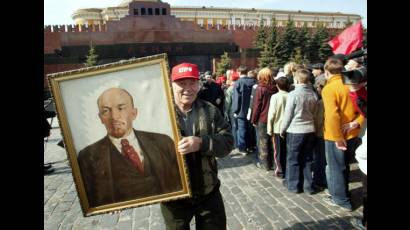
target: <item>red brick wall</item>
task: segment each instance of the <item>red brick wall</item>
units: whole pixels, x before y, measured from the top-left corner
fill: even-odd
[[[54,50],[57,49],[61,48],[61,33],[58,33],[44,32],[44,53],[54,53]]]
[[[236,29],[233,33],[232,31],[234,43],[235,42],[240,48],[252,48],[253,46],[253,42],[255,38],[256,34],[256,31],[251,29],[250,30]]]
[[[67,31],[65,27],[61,29],[65,32],[52,32],[48,26],[44,31],[45,41],[44,53],[51,53],[56,49],[62,46],[87,45],[92,41],[94,45],[118,44],[131,43],[155,43],[162,42],[166,43],[173,42],[191,42],[212,43],[216,42],[223,43],[234,43],[232,33],[228,31],[211,31],[201,28],[192,22],[183,22],[173,16],[157,16],[144,16],[138,17],[128,16],[118,21],[108,21],[106,27],[106,31],[87,31],[79,32]],[[54,30],[60,30],[59,28]]]

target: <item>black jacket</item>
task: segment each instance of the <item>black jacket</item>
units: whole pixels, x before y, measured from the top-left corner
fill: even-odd
[[[250,99],[253,85],[257,83],[256,79],[255,78],[247,77],[241,77],[240,79],[236,81],[234,85],[233,102],[232,107],[233,113],[237,114],[239,119],[240,118],[246,119],[248,111],[250,104]]]
[[[198,97],[201,99],[209,102],[218,108],[221,112],[222,114],[223,110],[224,98],[224,93],[220,86],[214,82],[205,82],[202,87],[199,93],[198,92]],[[217,99],[221,99],[219,100],[221,101],[219,105],[216,102]]]

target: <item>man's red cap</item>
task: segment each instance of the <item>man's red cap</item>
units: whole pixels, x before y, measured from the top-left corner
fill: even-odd
[[[182,63],[178,65],[177,65],[172,68],[172,72],[171,75],[172,81],[176,81],[177,80],[190,78],[191,79],[199,80],[199,73],[198,68],[196,64],[186,63]]]

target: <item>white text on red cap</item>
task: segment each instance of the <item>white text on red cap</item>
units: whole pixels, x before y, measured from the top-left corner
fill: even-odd
[[[178,69],[179,74],[180,73],[187,72],[192,72],[192,67],[182,67]]]

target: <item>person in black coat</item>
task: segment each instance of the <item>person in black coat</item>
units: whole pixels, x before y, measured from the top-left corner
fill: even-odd
[[[200,91],[198,94],[199,98],[209,102],[214,105],[220,110],[221,114],[223,114],[224,98],[224,93],[220,86],[214,82],[210,73],[211,72],[206,72],[205,75],[205,82],[204,82]]]

